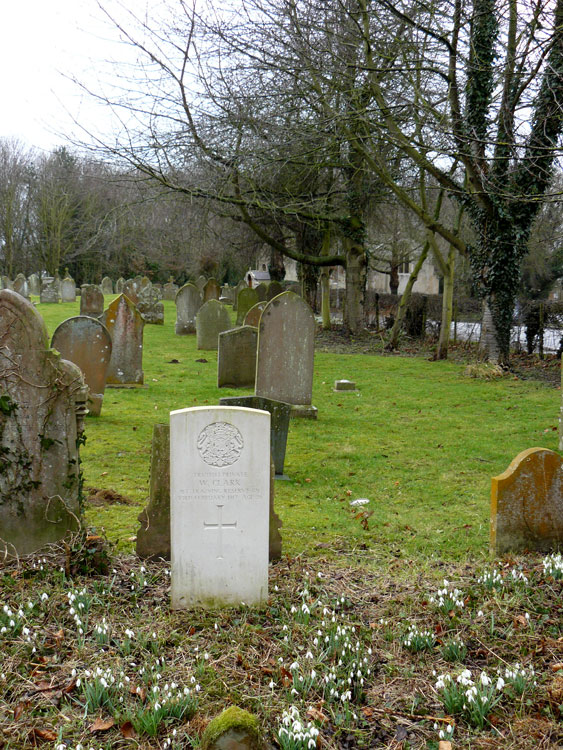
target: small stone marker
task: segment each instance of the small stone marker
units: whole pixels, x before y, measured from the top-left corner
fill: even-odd
[[[265,750],[266,746],[260,730],[260,726],[256,716],[236,706],[230,706],[208,724],[202,736],[200,746],[201,750]]]
[[[198,288],[194,284],[188,283],[180,288],[175,298],[176,304],[176,316],[175,333],[178,335],[188,335],[196,332],[196,317],[199,310],[202,305],[202,297]]]
[[[246,313],[243,324],[252,326],[258,328],[259,326],[261,316],[263,311],[267,304],[268,303],[264,301],[256,304]]]
[[[101,290],[104,295],[113,295],[113,283],[110,277],[107,276],[102,279],[101,286]]]
[[[211,299],[219,300],[221,293],[221,288],[218,282],[214,278],[210,278],[206,283],[203,289],[203,301],[205,302]]]
[[[80,488],[78,441],[83,429],[87,392],[80,369],[50,349],[44,320],[33,305],[14,291],[3,289],[0,293],[0,389],[3,405],[0,415],[0,546],[3,556],[26,555],[49,543],[60,541],[69,531],[78,529],[80,514],[79,496]]]
[[[204,350],[218,350],[218,337],[221,332],[228,330],[231,326],[231,322],[229,314],[227,310],[218,300],[213,299],[204,303],[197,313],[196,320],[197,349]]]
[[[290,479],[284,473],[284,466],[291,411],[291,405],[286,403],[256,396],[238,396],[236,397],[224,397],[219,400],[219,404],[223,406],[236,406],[267,411],[271,414],[270,447],[275,467],[275,475],[277,479]]]
[[[107,387],[137,387],[142,385],[144,381],[144,374],[142,369],[143,337],[144,322],[138,310],[128,297],[123,294],[114,300],[103,314],[101,320],[108,330],[112,338],[112,355],[106,381]]]
[[[80,315],[83,316],[85,315],[93,317],[98,317],[102,315],[104,311],[104,296],[98,285],[88,284],[81,285],[80,310]]]
[[[261,605],[267,600],[270,481],[270,457],[269,448],[270,416],[268,412],[232,407],[192,407],[170,413],[171,494],[171,596],[173,609],[203,606]]]
[[[89,388],[88,405],[89,413],[93,416],[99,416],[101,412],[108,368],[110,364],[112,348],[112,342],[110,334],[104,325],[97,319],[87,316],[77,316],[68,319],[59,325],[54,332],[50,346],[60,352],[63,358],[72,362],[79,367]]]
[[[292,405],[292,417],[317,418],[317,409],[312,405],[315,323],[314,316],[310,308],[302,298],[292,292],[284,292],[268,303],[261,316],[259,330],[255,395],[285,402]]]
[[[40,301],[42,303],[57,303],[60,301],[60,297],[58,283],[54,277],[43,277],[41,282]]]
[[[355,382],[345,379],[340,380],[336,380],[334,384],[334,392],[356,392],[356,386]]]
[[[563,479],[562,456],[552,451],[541,448],[531,448],[519,454],[511,463],[506,471],[497,477],[492,478],[491,503],[490,549],[492,554],[502,555],[508,552],[520,552],[524,550],[547,551],[563,544]]]
[[[170,429],[168,424],[155,424],[153,428],[150,476],[150,493],[148,503],[139,516],[140,528],[137,532],[136,545],[137,555],[142,558],[170,560]]]
[[[218,387],[230,387],[234,388],[243,387],[253,388],[255,383],[257,343],[258,333],[257,328],[248,326],[241,327],[225,331],[219,334],[218,341]]]
[[[237,314],[236,325],[242,325],[248,311],[253,307],[258,304],[259,300],[256,289],[246,287],[239,292],[237,299]]]

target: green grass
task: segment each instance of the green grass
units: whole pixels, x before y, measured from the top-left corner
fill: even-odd
[[[502,472],[520,451],[533,446],[557,449],[556,427],[560,392],[540,383],[505,378],[489,381],[463,377],[464,366],[451,362],[432,362],[416,358],[316,352],[313,403],[318,409],[318,421],[296,420],[291,422],[285,469],[292,482],[276,481],[276,508],[283,521],[284,553],[354,555],[364,564],[375,565],[393,557],[422,560],[432,555],[447,561],[488,554],[490,478]],[[170,410],[205,404],[217,404],[220,396],[247,394],[251,391],[216,388],[217,352],[197,351],[195,337],[174,335],[175,303],[165,302],[165,326],[145,325],[144,358],[145,387],[140,389],[107,389],[100,418],[87,418],[87,443],[81,454],[86,486],[113,489],[139,503],[88,509],[87,522],[104,531],[124,551],[133,551],[138,514],[147,496],[152,428],[156,422],[167,422]],[[50,336],[59,322],[79,312],[79,302],[56,305],[36,305],[46,321]],[[340,377],[355,380],[360,394],[333,393],[333,382]],[[352,510],[349,501],[362,497],[369,498],[370,504]]]

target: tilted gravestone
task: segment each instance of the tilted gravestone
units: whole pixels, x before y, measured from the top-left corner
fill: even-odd
[[[85,383],[89,387],[88,406],[89,413],[94,416],[99,416],[101,412],[107,374],[111,359],[112,343],[110,333],[100,321],[92,317],[86,316],[76,316],[63,321],[54,332],[51,343],[52,348],[60,352],[61,356],[77,365],[83,373]]]
[[[60,296],[59,287],[54,277],[43,277],[41,282],[40,301],[42,303],[58,303],[60,300]]]
[[[64,278],[61,282],[61,302],[76,302],[76,285],[74,280],[67,273]]]
[[[140,287],[134,279],[130,279],[124,282],[122,293],[126,295],[135,305],[138,303],[139,296],[139,291]]]
[[[81,285],[80,310],[80,315],[85,316],[98,317],[102,315],[104,310],[104,296],[98,285],[88,284]]]
[[[205,302],[214,299],[219,300],[221,293],[221,288],[218,282],[214,278],[210,278],[206,283],[203,289],[203,301]]]
[[[153,428],[150,476],[150,492],[148,504],[137,518],[141,524],[136,536],[136,551],[138,556],[142,558],[155,559],[162,558],[166,560],[170,560],[170,429],[168,424],[155,424]]]
[[[0,390],[2,405],[0,412],[0,536],[5,555],[27,555],[46,544],[59,541],[71,530],[76,530],[80,523],[78,446],[83,427],[87,392],[80,370],[49,348],[47,331],[43,320],[32,304],[13,291],[3,289],[0,293]]]
[[[138,517],[140,524],[136,537],[136,553],[141,558],[170,560],[170,426],[166,424],[156,424],[153,428],[150,477],[150,495],[147,505]],[[281,521],[275,510],[274,501],[274,486],[275,466],[272,458],[271,467],[269,513],[269,561],[280,560],[282,552]]]
[[[255,395],[292,404],[292,417],[317,418],[317,409],[312,404],[312,395],[314,355],[315,321],[311,309],[303,299],[291,292],[284,292],[268,303],[261,316],[259,330]]]
[[[175,284],[172,276],[170,276],[168,283],[165,284],[163,288],[163,300],[174,301],[177,293],[179,289],[178,285]]]
[[[185,335],[195,333],[196,329],[196,316],[202,304],[202,297],[197,287],[194,284],[188,283],[181,287],[177,294],[175,299],[176,305],[176,316],[175,333],[178,335]]]
[[[291,409],[291,405],[289,404],[257,396],[238,396],[234,397],[223,397],[219,399],[219,405],[236,406],[267,411],[271,414],[270,447],[275,469],[275,475],[277,479],[288,479],[284,472],[284,466]]]
[[[30,290],[30,294],[36,296],[40,296],[40,284],[39,277],[35,274],[31,274],[28,279],[29,286]]]
[[[258,327],[262,313],[268,302],[259,302],[249,309],[244,318],[243,325],[248,325]]]
[[[531,448],[520,453],[511,463],[506,471],[497,477],[492,478],[491,503],[490,549],[492,554],[502,555],[509,552],[515,553],[526,550],[545,551],[563,545],[563,460],[560,455],[550,450],[539,448]]]
[[[221,332],[218,338],[218,387],[249,387],[253,388],[255,383],[257,342],[258,329],[249,325]]]
[[[238,296],[241,290],[247,288],[247,284],[244,280],[240,280],[242,281],[239,281],[235,288],[234,293],[233,306],[233,310],[237,311],[238,301]]]
[[[259,605],[267,601],[268,589],[269,506],[270,491],[269,414],[261,411],[220,406],[185,409],[170,413],[171,566],[171,591],[172,607],[178,609],[200,606],[215,607],[220,606]]]
[[[269,301],[279,294],[283,293],[284,289],[281,283],[276,280],[274,280],[269,283],[266,295],[266,301]]]
[[[28,300],[30,296],[29,287],[26,277],[21,273],[19,273],[14,280],[12,289]]]
[[[140,291],[137,307],[142,316],[145,323],[149,324],[164,325],[164,307],[161,301],[161,293],[152,285],[144,288]]]
[[[102,279],[100,286],[101,291],[105,295],[113,295],[113,283],[110,277],[107,276]]]
[[[237,314],[236,325],[242,325],[248,311],[260,301],[256,289],[247,287],[239,292],[237,299]]]
[[[225,308],[218,300],[213,299],[204,303],[197,313],[196,318],[196,327],[197,349],[206,350],[218,350],[218,337],[221,332],[228,330],[231,326],[230,316],[228,312]]]
[[[144,375],[142,367],[144,321],[136,307],[123,293],[114,300],[103,314],[101,320],[108,330],[112,338],[112,355],[106,381],[106,387],[137,387],[142,385],[144,381]]]
[[[123,289],[125,282],[125,278],[121,277],[117,279],[115,286],[115,294],[119,294],[123,293]]]

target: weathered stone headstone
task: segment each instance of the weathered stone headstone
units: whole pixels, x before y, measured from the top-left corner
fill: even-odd
[[[259,325],[262,312],[268,303],[264,301],[256,304],[247,312],[242,325],[248,325],[258,327]]]
[[[62,538],[70,531],[78,528],[80,518],[78,440],[83,428],[87,390],[80,371],[75,365],[60,358],[59,354],[49,348],[47,331],[43,320],[32,304],[13,291],[3,289],[0,293],[0,391],[3,403],[0,413],[0,543],[7,555],[25,555]]]
[[[139,295],[139,286],[134,279],[129,279],[125,281],[123,287],[122,294],[125,294],[135,305],[138,303]]]
[[[42,303],[58,303],[60,300],[59,288],[54,277],[43,277],[41,282],[40,301]]]
[[[7,289],[12,290],[13,288],[13,284],[9,277],[7,276],[2,276],[1,279],[2,283],[1,287],[3,288],[1,289]]]
[[[196,319],[197,313],[202,304],[202,297],[197,287],[194,284],[188,283],[181,287],[176,296],[176,312],[177,316],[176,320],[175,331],[176,335],[185,335],[195,333],[196,329]]]
[[[268,284],[261,282],[255,289],[258,296],[258,301],[267,301]]]
[[[82,372],[86,384],[89,388],[88,405],[89,413],[94,416],[99,416],[101,412],[107,373],[110,364],[112,348],[112,342],[110,334],[103,324],[96,318],[85,316],[77,316],[68,319],[60,324],[54,332],[51,343],[51,347],[59,351],[62,357],[78,366]]]
[[[19,273],[14,280],[12,289],[28,300],[30,296],[29,287],[26,277],[21,273]]]
[[[313,313],[305,301],[300,297],[291,292],[284,292],[268,303],[261,316],[259,330],[255,395],[260,396],[292,404],[292,417],[304,417],[316,419],[318,410],[312,404],[312,394],[314,355],[315,322]]]
[[[249,387],[253,388],[255,383],[257,345],[258,329],[249,325],[221,332],[218,338],[218,387]]]
[[[193,408],[170,412],[171,494],[171,595],[173,608],[180,609],[196,605],[207,606],[259,605],[267,600],[268,578],[269,512],[270,493],[269,414],[261,411],[217,406]]]
[[[150,475],[150,493],[148,503],[139,516],[140,527],[137,532],[136,543],[136,552],[139,557],[153,559],[162,558],[166,560],[170,560],[170,428],[168,424],[155,424],[153,428]]]
[[[199,290],[203,297],[203,295],[204,288],[207,281],[206,276],[200,275],[197,279],[195,283],[195,285]]]
[[[214,299],[219,300],[221,293],[221,288],[217,281],[213,278],[210,278],[206,283],[203,289],[203,301],[205,302]]]
[[[170,300],[174,301],[177,293],[179,289],[178,285],[175,284],[172,276],[170,276],[168,283],[165,284],[163,288],[163,296],[164,300]]]
[[[226,406],[236,406],[267,411],[271,414],[270,447],[275,469],[275,475],[277,479],[289,479],[284,473],[284,466],[291,410],[291,405],[289,404],[257,396],[238,396],[234,397],[221,397],[218,404]]]
[[[279,294],[283,293],[284,289],[281,283],[276,280],[274,280],[269,283],[266,295],[266,301],[269,301]]]
[[[84,284],[81,286],[80,309],[80,315],[85,316],[98,317],[102,315],[104,310],[104,296],[98,285],[88,284]]]
[[[218,350],[218,337],[221,332],[228,330],[231,326],[230,316],[227,310],[218,300],[213,299],[204,303],[198,311],[196,317],[196,327],[197,349],[208,350]]]
[[[141,525],[137,533],[136,544],[136,551],[139,557],[170,560],[170,426],[166,424],[156,424],[153,428],[150,477],[150,494],[148,504],[138,517]],[[282,547],[282,539],[280,531],[282,523],[275,510],[274,497],[274,486],[275,466],[272,458],[271,463],[269,539],[269,561],[281,559]]]
[[[491,503],[490,549],[492,554],[502,555],[509,552],[521,552],[525,550],[545,551],[563,545],[563,459],[558,453],[542,448],[531,448],[520,453],[511,463],[506,471],[497,477],[492,478]]]
[[[235,292],[234,288],[224,284],[221,288],[221,295],[219,299],[224,298],[232,304],[234,301],[234,292]]]
[[[100,287],[103,294],[106,295],[113,295],[113,283],[110,277],[107,276],[102,279]]]
[[[242,325],[248,311],[258,303],[259,301],[257,290],[249,287],[247,287],[239,292],[237,299],[237,319],[236,321],[237,325]]]
[[[151,285],[151,282],[149,278],[145,275],[145,276],[141,277],[139,287],[139,292],[146,288],[147,286]]]
[[[74,280],[67,273],[64,278],[61,282],[61,302],[76,302],[76,285]]]
[[[242,281],[239,281],[235,288],[234,294],[233,309],[233,310],[237,311],[238,301],[238,295],[242,289],[243,289],[247,288],[247,284],[244,280],[240,280]]]
[[[125,278],[121,277],[117,279],[115,286],[115,294],[119,294],[123,293],[124,283],[125,285]]]
[[[144,374],[142,369],[143,335],[144,321],[136,307],[126,295],[122,294],[114,300],[103,314],[101,320],[108,330],[112,338],[112,355],[106,381],[107,387],[137,387],[142,385],[144,381]]]
[[[39,277],[34,273],[29,276],[28,281],[29,285],[30,293],[35,296],[40,296],[40,284]]]
[[[133,278],[137,291],[140,291],[142,284],[144,279],[148,280],[147,277],[143,277],[139,275],[138,275]]]
[[[164,305],[160,302],[161,294],[153,285],[144,287],[140,292],[137,306],[146,324],[151,324],[164,325]]]

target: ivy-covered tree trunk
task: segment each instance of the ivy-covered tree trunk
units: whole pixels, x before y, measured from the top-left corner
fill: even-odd
[[[354,243],[350,243],[346,250],[346,284],[345,288],[344,325],[347,330],[352,333],[359,333],[365,325],[365,289],[367,274],[367,256],[363,247]]]
[[[329,273],[329,269],[325,267],[321,271],[320,279],[321,283],[321,304],[322,326],[323,330],[331,330],[330,305],[330,294]]]

